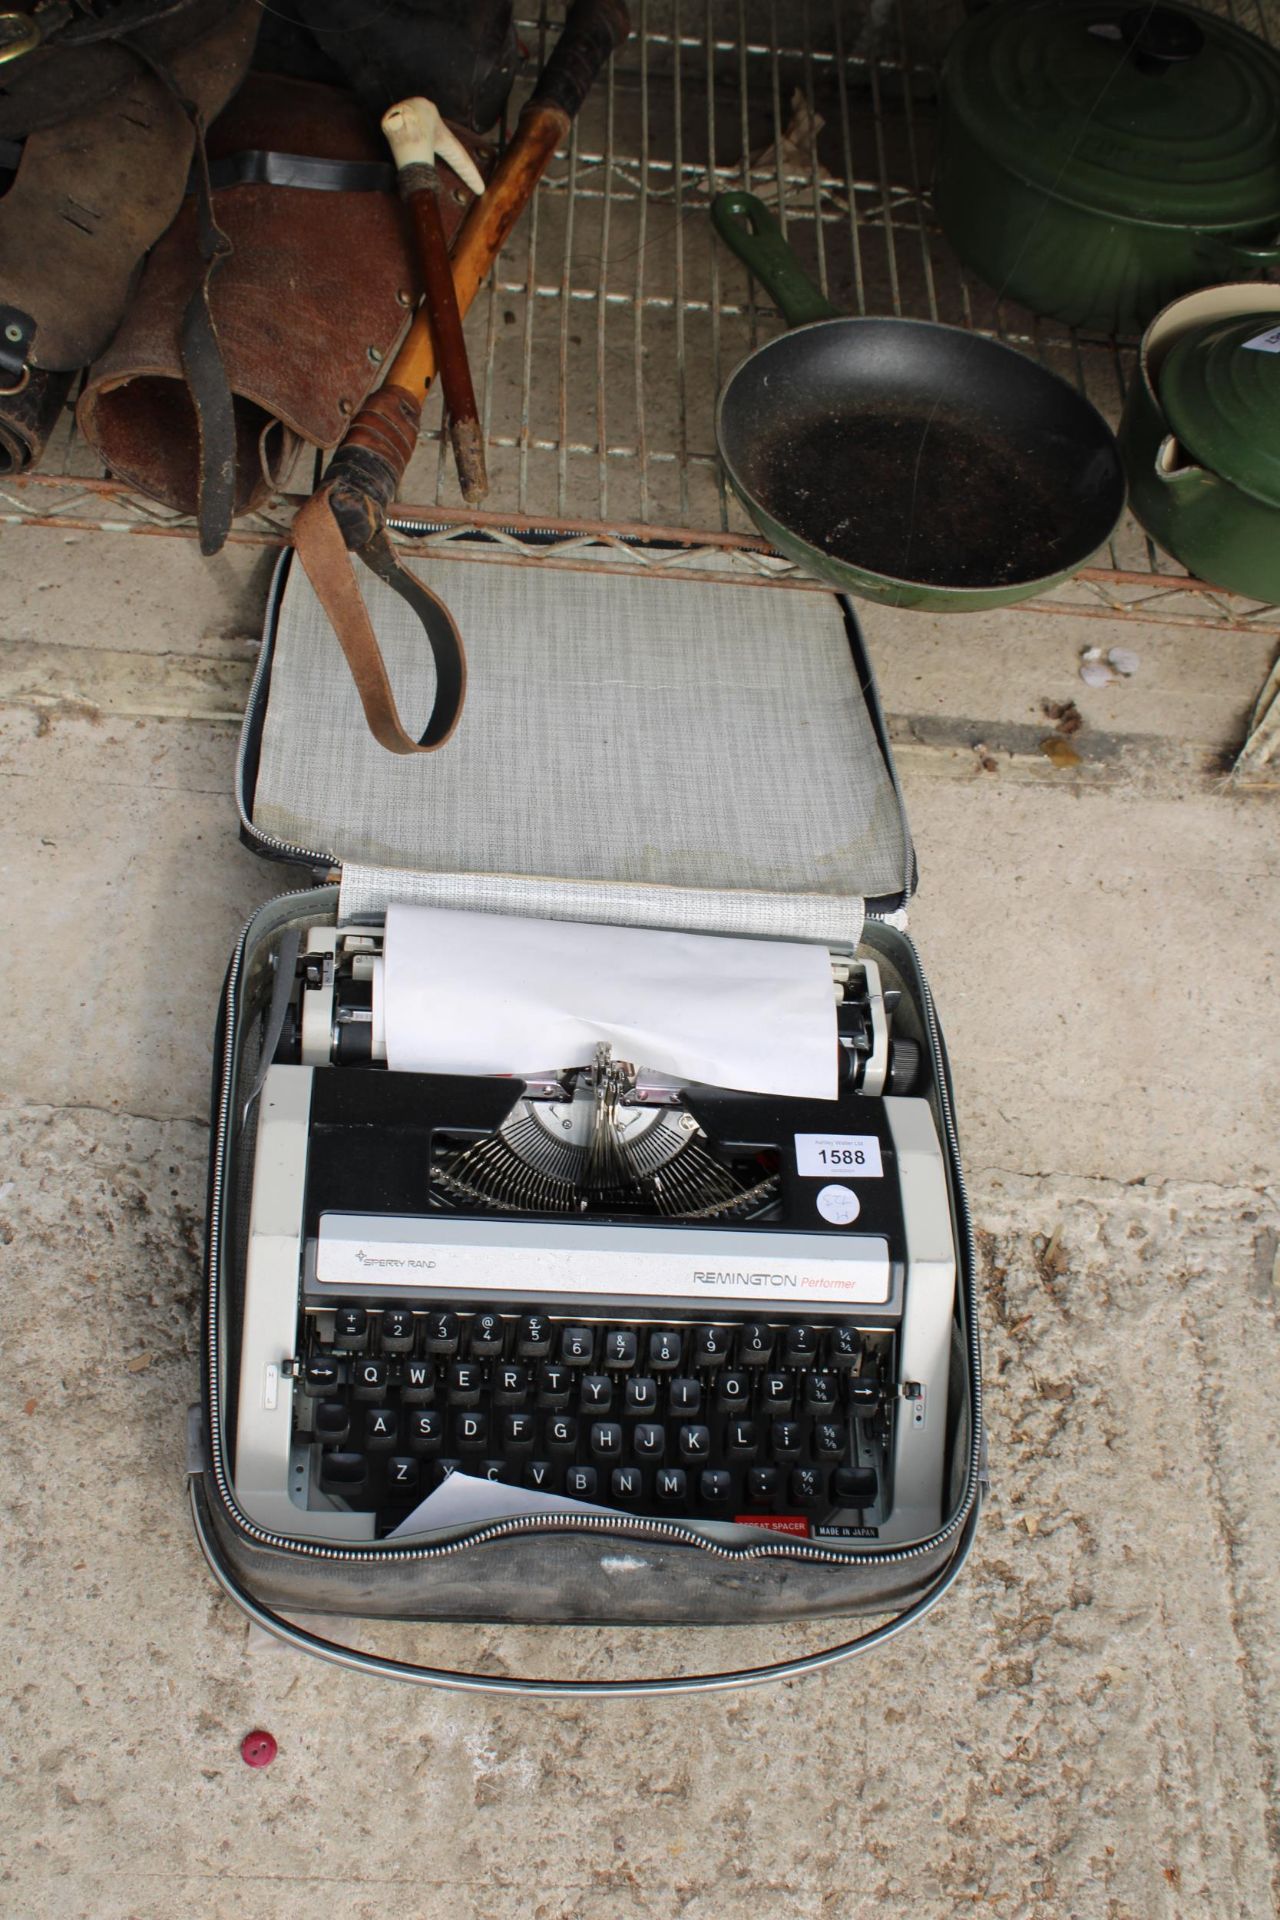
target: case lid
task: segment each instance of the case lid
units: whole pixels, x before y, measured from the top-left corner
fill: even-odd
[[[868,897],[883,910],[900,905],[910,888],[914,857],[891,766],[878,733],[879,711],[852,611],[837,596],[713,574],[674,578],[623,571],[630,554],[571,564],[492,543],[454,541],[412,565],[453,610],[470,660],[467,704],[457,734],[437,754],[399,758],[369,735],[341,650],[301,568],[281,561],[242,744],[239,798],[248,836],[262,851],[343,866],[343,912],[381,911],[392,897],[531,915],[833,941],[857,941]],[[401,599],[360,567],[357,572],[407,725],[431,706],[432,658]]]
[[[1197,463],[1268,505],[1280,507],[1280,330],[1273,310],[1233,316],[1185,333],[1171,349],[1159,377],[1160,400],[1171,430]]]
[[[947,103],[978,141],[1014,175],[1065,201],[1122,218],[1203,230],[1257,227],[1280,217],[1280,148],[1275,133],[1280,101],[1280,56],[1268,44],[1219,17],[1190,7],[1108,4],[1098,0],[1003,0],[971,17],[957,33],[947,52],[943,82]]]

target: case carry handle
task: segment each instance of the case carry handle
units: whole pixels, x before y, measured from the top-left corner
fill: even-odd
[[[492,1676],[389,1659],[332,1641],[293,1624],[257,1600],[242,1585],[229,1566],[212,1526],[202,1473],[190,1476],[191,1509],[197,1538],[215,1580],[248,1617],[281,1641],[339,1666],[370,1676],[459,1692],[555,1699],[622,1698],[735,1690],[808,1673],[838,1664],[880,1646],[923,1618],[951,1587],[969,1556],[982,1504],[980,1487],[950,1563],[917,1601],[882,1625],[813,1654],[744,1669],[662,1678],[635,1678],[616,1681],[561,1681],[524,1677]]]

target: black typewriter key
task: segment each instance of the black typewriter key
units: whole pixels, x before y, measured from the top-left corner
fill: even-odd
[[[794,1407],[795,1387],[793,1376],[780,1372],[768,1372],[762,1377],[761,1396],[765,1408],[774,1413],[787,1413]]]
[[[469,1470],[476,1476],[490,1481],[510,1483],[513,1470],[508,1462],[499,1459],[495,1460],[485,1460],[477,1467]]]
[[[478,1407],[484,1380],[484,1368],[476,1361],[454,1361],[450,1366],[448,1373],[448,1393],[451,1406],[457,1408]]]
[[[754,1422],[747,1420],[732,1420],[727,1425],[726,1440],[727,1450],[730,1456],[739,1459],[754,1458],[758,1445],[758,1431]]]
[[[680,1366],[682,1345],[680,1333],[667,1329],[652,1330],[649,1339],[649,1364],[654,1371],[670,1371]]]
[[[762,1323],[747,1323],[740,1330],[738,1338],[737,1363],[740,1367],[762,1367],[767,1366],[774,1349],[774,1333],[772,1328]]]
[[[489,1420],[485,1411],[463,1411],[454,1415],[454,1432],[455,1442],[460,1450],[474,1451],[483,1449],[488,1443]]]
[[[453,1313],[448,1311],[437,1311],[427,1315],[424,1344],[427,1353],[450,1357],[458,1351],[460,1332],[458,1317]]]
[[[469,1352],[473,1358],[490,1358],[502,1355],[505,1333],[504,1323],[497,1313],[485,1312],[476,1315],[471,1322],[469,1344]]]
[[[393,1308],[384,1310],[381,1319],[381,1348],[384,1353],[397,1354],[410,1352],[413,1346],[415,1330],[413,1313],[409,1309]]]
[[[702,1392],[700,1383],[694,1379],[678,1377],[671,1380],[669,1394],[669,1405],[672,1413],[695,1414],[701,1410]]]
[[[561,1336],[560,1357],[563,1364],[574,1367],[589,1366],[593,1360],[594,1341],[592,1329],[584,1327],[566,1327]]]
[[[701,1500],[709,1504],[722,1504],[729,1499],[732,1487],[732,1477],[727,1471],[720,1469],[706,1469],[700,1474],[699,1485]]]
[[[835,1376],[822,1373],[810,1373],[803,1378],[803,1402],[805,1410],[816,1416],[829,1413],[835,1409],[837,1403],[838,1385]]]
[[[742,1410],[750,1403],[752,1380],[749,1374],[735,1370],[726,1372],[719,1376],[716,1399],[718,1408],[724,1411]]]
[[[699,1424],[684,1424],[678,1430],[678,1446],[681,1457],[687,1461],[706,1460],[710,1454],[710,1431],[707,1426]]]
[[[551,1321],[545,1315],[534,1313],[524,1315],[518,1323],[516,1342],[517,1355],[522,1359],[544,1359],[550,1354],[552,1335]]]
[[[649,1376],[633,1375],[626,1380],[625,1397],[625,1410],[629,1415],[640,1416],[653,1413],[657,1410],[658,1393],[656,1380]]]
[[[399,1421],[396,1413],[385,1408],[368,1408],[365,1415],[365,1445],[371,1451],[381,1451],[393,1449],[398,1442],[398,1431]]]
[[[535,1421],[533,1416],[527,1413],[512,1413],[506,1415],[503,1422],[503,1444],[510,1448],[532,1447],[535,1439]]]
[[[806,1324],[792,1324],[785,1329],[783,1344],[783,1363],[788,1366],[808,1367],[816,1360],[818,1349],[818,1335],[814,1328]]]
[[[847,1450],[846,1430],[838,1425],[830,1423],[817,1423],[812,1430],[812,1445],[815,1458],[824,1461],[838,1461],[844,1458]]]
[[[319,1481],[321,1491],[343,1495],[349,1498],[363,1490],[367,1481],[367,1463],[364,1455],[352,1452],[335,1451],[321,1453]]]
[[[576,1452],[578,1433],[578,1423],[575,1416],[560,1414],[548,1419],[545,1426],[545,1440],[549,1449],[558,1452]]]
[[[386,1462],[386,1479],[388,1487],[396,1497],[416,1498],[419,1482],[419,1463],[413,1457],[396,1455]]]
[[[499,1406],[522,1406],[527,1401],[530,1385],[528,1368],[518,1363],[504,1363],[494,1370],[493,1383],[495,1404]]]
[[[441,1485],[456,1471],[460,1470],[463,1464],[460,1459],[451,1457],[441,1457],[432,1464],[430,1470],[433,1487]]]
[[[444,1417],[439,1411],[426,1410],[412,1414],[409,1423],[408,1441],[413,1452],[421,1454],[437,1454],[443,1442],[444,1434]]]
[[[684,1502],[687,1494],[687,1474],[682,1468],[658,1468],[655,1477],[655,1492],[659,1500],[671,1502]]]
[[[825,1496],[825,1472],[821,1467],[801,1466],[792,1469],[789,1478],[789,1494],[791,1502],[800,1509],[812,1508],[821,1504]]]
[[[306,1363],[302,1384],[305,1394],[317,1395],[329,1392],[338,1386],[340,1378],[340,1368],[336,1361],[326,1358],[311,1358]]]
[[[780,1484],[780,1473],[776,1467],[754,1467],[749,1470],[747,1478],[747,1491],[750,1502],[757,1505],[768,1504],[776,1498]]]
[[[879,1410],[881,1403],[881,1390],[878,1381],[868,1378],[852,1378],[847,1385],[847,1399],[850,1410],[860,1418],[870,1417]]]
[[[771,1436],[771,1449],[773,1457],[778,1460],[793,1459],[799,1456],[802,1443],[802,1431],[799,1422],[776,1418],[772,1423]]]
[[[604,1413],[611,1409],[613,1394],[613,1383],[607,1374],[589,1374],[581,1377],[579,1405],[584,1413]]]
[[[380,1359],[357,1361],[352,1369],[352,1381],[355,1398],[360,1401],[382,1400],[385,1396],[388,1382],[388,1362]]]
[[[597,1495],[598,1477],[596,1467],[575,1465],[567,1468],[565,1475],[565,1494],[572,1498],[584,1500],[594,1500]]]
[[[693,1337],[692,1365],[701,1368],[718,1368],[727,1360],[731,1336],[726,1328],[715,1326],[703,1326],[695,1329]]]
[[[616,1460],[621,1457],[623,1440],[621,1424],[613,1421],[601,1421],[592,1423],[589,1434],[589,1450],[594,1457],[600,1460]]]
[[[610,1484],[612,1497],[616,1501],[633,1502],[643,1498],[643,1477],[639,1469],[634,1467],[615,1467],[612,1471]]]
[[[368,1334],[368,1316],[364,1307],[341,1307],[336,1310],[334,1343],[351,1351],[363,1350]]]
[[[609,1368],[623,1370],[630,1369],[636,1365],[638,1346],[636,1333],[629,1329],[615,1329],[606,1334],[603,1364]]]
[[[550,1462],[543,1460],[531,1460],[526,1464],[523,1477],[524,1485],[533,1490],[548,1492],[554,1491],[556,1470]]]
[[[832,1479],[832,1497],[840,1505],[863,1506],[874,1503],[878,1490],[878,1478],[874,1469],[844,1467],[835,1469]]]
[[[350,1414],[345,1402],[321,1402],[316,1411],[315,1420],[316,1435],[324,1445],[335,1446],[347,1438],[350,1428]]]
[[[829,1368],[836,1371],[848,1371],[858,1363],[862,1352],[861,1343],[855,1328],[848,1325],[839,1325],[829,1330],[826,1345],[826,1363]]]
[[[401,1386],[401,1398],[407,1404],[423,1404],[434,1399],[436,1388],[435,1364],[432,1360],[422,1361],[410,1361],[405,1364]]]
[[[544,1362],[538,1369],[537,1382],[537,1404],[544,1409],[561,1410],[569,1406],[573,1376],[570,1371],[557,1363]]]
[[[659,1424],[642,1422],[635,1427],[633,1434],[633,1451],[639,1456],[650,1459],[658,1459],[664,1454],[666,1437],[664,1427]]]

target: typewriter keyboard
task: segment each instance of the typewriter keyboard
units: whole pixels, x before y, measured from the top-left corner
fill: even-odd
[[[650,1517],[762,1522],[799,1533],[833,1519],[870,1529],[885,1511],[884,1471],[895,1401],[892,1337],[828,1319],[667,1324],[592,1320],[530,1310],[519,1314],[346,1305],[305,1314],[294,1396],[296,1438],[310,1445],[314,1485],[349,1508],[376,1513],[381,1532],[395,1526],[456,1467],[479,1476]]]

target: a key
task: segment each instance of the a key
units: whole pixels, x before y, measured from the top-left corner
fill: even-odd
[[[533,1490],[548,1492],[554,1491],[556,1470],[550,1462],[543,1460],[530,1460],[526,1465],[524,1471],[524,1485]]]
[[[737,1363],[739,1367],[767,1367],[775,1346],[773,1329],[763,1323],[747,1323],[739,1331],[737,1351]]]
[[[649,1376],[630,1375],[627,1379],[625,1389],[625,1411],[630,1415],[641,1416],[655,1412],[657,1408],[657,1381]]]
[[[415,1333],[414,1316],[410,1309],[390,1308],[384,1310],[381,1317],[380,1340],[382,1352],[389,1354],[400,1354],[410,1352],[413,1346]]]
[[[785,1331],[783,1345],[783,1363],[788,1366],[805,1367],[811,1366],[816,1359],[818,1350],[818,1336],[814,1327],[801,1323],[788,1325]]]
[[[747,1490],[750,1503],[759,1505],[768,1504],[776,1498],[780,1482],[780,1473],[776,1467],[757,1467],[750,1468],[747,1478]]]
[[[881,1391],[878,1381],[872,1378],[855,1378],[850,1378],[847,1384],[847,1400],[850,1410],[857,1418],[868,1418],[878,1412],[881,1402]]]
[[[801,1450],[801,1428],[798,1422],[782,1419],[775,1419],[772,1424],[771,1437],[771,1449],[774,1458],[780,1460],[797,1458]]]
[[[561,1414],[553,1416],[546,1421],[545,1438],[549,1449],[559,1452],[574,1452],[577,1446],[578,1426],[576,1416]]]
[[[692,1363],[695,1367],[717,1368],[724,1364],[728,1357],[730,1338],[727,1328],[715,1326],[704,1326],[695,1329],[693,1338]]]
[[[619,1423],[611,1421],[601,1421],[591,1424],[589,1436],[589,1449],[593,1456],[601,1460],[618,1460],[622,1455],[622,1429]]]
[[[569,1369],[557,1363],[544,1362],[538,1367],[537,1382],[537,1405],[548,1410],[562,1410],[569,1405],[573,1378]]]
[[[503,1424],[503,1433],[504,1445],[509,1448],[521,1448],[533,1445],[535,1437],[535,1421],[533,1416],[527,1413],[514,1413],[506,1415]]]
[[[505,1330],[501,1316],[492,1312],[484,1312],[474,1316],[471,1322],[468,1350],[473,1358],[491,1358],[500,1355],[503,1349]]]
[[[680,1427],[678,1435],[678,1446],[681,1457],[687,1461],[696,1461],[708,1459],[710,1452],[710,1431],[707,1426],[699,1424],[685,1424]]]
[[[592,1329],[584,1327],[564,1327],[561,1339],[560,1356],[562,1363],[575,1368],[589,1366],[593,1358],[594,1342]]]
[[[643,1476],[637,1467],[616,1467],[612,1470],[611,1481],[612,1498],[619,1501],[632,1502],[640,1500],[643,1495]]]
[[[346,1404],[340,1401],[321,1402],[316,1410],[315,1427],[317,1437],[325,1446],[337,1446],[347,1438],[350,1428],[350,1415]]]
[[[669,1394],[669,1405],[672,1412],[692,1415],[701,1411],[702,1395],[701,1384],[695,1379],[676,1377],[671,1380]]]
[[[510,1481],[511,1470],[507,1462],[501,1459],[489,1459],[481,1462],[478,1469],[473,1467],[469,1470],[476,1476],[493,1482]]]
[[[401,1399],[406,1404],[426,1404],[434,1399],[436,1390],[435,1365],[431,1360],[405,1362],[401,1387]]]
[[[501,1407],[523,1406],[527,1401],[530,1383],[528,1367],[517,1363],[503,1363],[493,1370],[494,1405]]]
[[[835,1423],[817,1423],[812,1430],[812,1446],[816,1458],[823,1461],[840,1461],[847,1451],[846,1430]]]
[[[518,1357],[525,1360],[546,1358],[550,1354],[552,1334],[551,1323],[547,1316],[536,1313],[523,1315],[518,1324],[516,1339],[516,1350]]]
[[[685,1470],[677,1468],[658,1468],[655,1477],[655,1492],[658,1500],[670,1502],[683,1502],[687,1495],[687,1476]]]
[[[412,1414],[409,1423],[409,1446],[414,1453],[423,1455],[439,1453],[444,1437],[444,1416],[437,1410],[424,1410]]]
[[[335,1316],[335,1344],[349,1351],[362,1351],[367,1343],[368,1331],[368,1316],[364,1307],[338,1307]]]
[[[592,1414],[608,1412],[611,1408],[613,1393],[613,1383],[607,1374],[587,1374],[581,1380],[579,1403],[583,1412]]]
[[[637,1335],[632,1329],[615,1329],[606,1334],[604,1365],[612,1369],[625,1370],[634,1367],[637,1357]]]
[[[302,1384],[304,1394],[319,1395],[330,1392],[340,1384],[340,1367],[338,1362],[328,1358],[314,1357],[306,1362]]]
[[[699,1480],[699,1488],[702,1501],[709,1504],[722,1504],[729,1499],[732,1485],[731,1475],[723,1469],[706,1469],[701,1472]]]
[[[861,1342],[855,1328],[846,1324],[833,1327],[827,1335],[826,1352],[826,1363],[829,1369],[839,1372],[847,1372],[857,1365],[862,1353]]]
[[[354,1396],[357,1401],[375,1401],[385,1398],[388,1379],[388,1362],[380,1359],[367,1359],[356,1362],[352,1369],[352,1380]]]
[[[448,1394],[450,1405],[456,1408],[466,1408],[479,1406],[484,1377],[484,1369],[480,1363],[473,1361],[456,1361],[450,1364],[448,1375]]]
[[[481,1410],[460,1412],[454,1415],[454,1436],[459,1450],[475,1451],[483,1449],[488,1443],[489,1422],[487,1413]]]
[[[678,1332],[668,1329],[654,1329],[649,1335],[649,1365],[653,1371],[670,1371],[679,1367],[681,1358],[681,1338]]]
[[[832,1498],[837,1504],[861,1507],[874,1504],[878,1490],[878,1478],[875,1470],[870,1468],[837,1467],[832,1475]]]
[[[395,1455],[386,1462],[386,1477],[388,1488],[396,1497],[415,1498],[419,1484],[419,1464],[413,1457]]]
[[[834,1411],[837,1403],[837,1381],[834,1375],[822,1373],[812,1373],[804,1376],[803,1395],[805,1409],[815,1417]]]
[[[789,1413],[794,1407],[795,1390],[794,1377],[784,1372],[768,1372],[762,1377],[761,1390],[762,1403],[768,1411],[779,1414]]]
[[[750,1403],[752,1377],[747,1373],[735,1370],[722,1373],[717,1382],[716,1402],[719,1410],[732,1412],[744,1410]]]
[[[595,1467],[572,1465],[565,1470],[565,1492],[568,1497],[583,1500],[594,1500],[597,1496],[598,1475]]]
[[[665,1450],[665,1429],[658,1423],[640,1423],[635,1427],[633,1435],[633,1451],[639,1456],[650,1459],[660,1459]]]
[[[321,1491],[341,1495],[350,1498],[363,1490],[367,1481],[367,1463],[364,1455],[354,1452],[335,1451],[321,1453],[319,1481]]]
[[[449,1311],[435,1311],[427,1316],[424,1343],[426,1352],[442,1356],[452,1356],[458,1351],[460,1329],[457,1315]]]
[[[730,1457],[741,1459],[752,1458],[756,1454],[758,1443],[758,1435],[755,1423],[748,1420],[731,1420],[727,1427],[727,1450]]]
[[[789,1478],[789,1493],[791,1502],[801,1510],[811,1509],[821,1504],[825,1497],[825,1474],[822,1468],[804,1465],[792,1468]]]
[[[398,1415],[387,1408],[368,1408],[365,1417],[365,1446],[370,1451],[392,1450],[398,1442]]]

